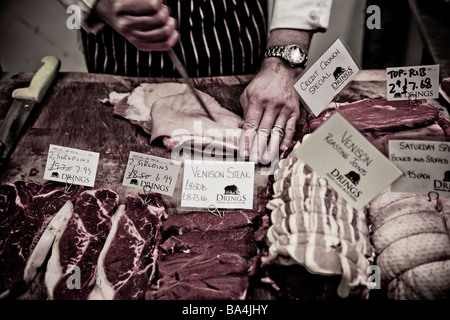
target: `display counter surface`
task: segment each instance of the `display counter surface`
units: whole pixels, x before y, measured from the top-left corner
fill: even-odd
[[[130,92],[141,83],[179,81],[178,79],[138,78],[82,73],[59,73],[53,84],[37,109],[20,140],[15,147],[8,162],[3,166],[0,178],[2,182],[32,179],[42,183],[44,171],[50,144],[96,152],[100,153],[100,157],[95,184],[95,188],[110,188],[116,191],[123,200],[127,193],[142,192],[122,185],[123,178],[130,151],[170,158],[170,152],[162,146],[150,144],[148,134],[128,121],[113,115],[113,106],[100,102],[112,91],[121,92]],[[239,102],[239,96],[253,76],[242,76],[193,79],[197,88],[213,96],[224,107],[238,113],[242,111]],[[339,101],[348,102],[366,98],[381,98],[386,96],[386,74],[384,70],[363,70],[358,76],[339,96]],[[2,122],[13,100],[11,94],[14,89],[27,86],[34,73],[24,73],[16,74],[4,73],[0,80],[0,123]],[[266,186],[267,175],[255,175],[256,191],[259,186]],[[177,193],[165,199],[174,210],[178,207]],[[443,113],[448,115],[446,107],[437,100],[433,102]],[[307,118],[304,112],[302,120]]]
[[[8,162],[4,164],[0,178],[1,183],[23,180],[32,180],[42,183],[50,144],[96,152],[100,154],[94,189],[108,188],[118,193],[121,204],[125,203],[126,196],[141,193],[140,189],[127,187],[122,184],[125,171],[131,151],[167,158],[171,158],[171,152],[162,146],[150,144],[150,136],[129,121],[114,115],[112,106],[101,101],[109,96],[110,92],[130,92],[141,83],[180,81],[175,79],[136,78],[80,73],[59,73],[44,99],[27,125]],[[265,247],[265,235],[270,219],[267,211],[269,176],[257,166],[255,174],[254,188],[256,195],[253,210],[242,210],[222,216],[220,222],[216,224],[217,218],[205,210],[188,212],[179,206],[182,186],[182,169],[173,196],[163,196],[165,211],[170,215],[162,227],[165,242],[160,246],[165,248],[158,259],[158,268],[164,268],[164,262],[178,257],[173,238],[168,236],[176,229],[177,238],[182,235],[195,244],[192,252],[179,246],[183,253],[179,271],[173,273],[175,282],[183,284],[178,278],[180,272],[185,274],[188,282],[192,273],[207,278],[213,273],[214,277],[222,276],[214,274],[216,265],[220,273],[229,260],[233,276],[236,271],[236,260],[241,263],[243,270],[238,277],[227,277],[227,281],[236,280],[234,288],[243,288],[237,296],[242,297],[242,292],[248,292],[251,299],[271,299],[277,296],[261,281],[249,284],[248,277],[259,258],[255,247],[260,244]],[[214,97],[222,106],[236,113],[242,112],[239,102],[240,95],[253,76],[247,76],[194,79],[195,87]],[[352,102],[366,98],[386,98],[386,70],[363,70],[336,98],[336,103]],[[0,125],[13,101],[11,95],[14,89],[28,86],[33,74],[3,74],[0,79]],[[49,262],[46,269],[40,269],[26,293],[19,299],[45,299],[49,296],[43,279],[48,273],[51,281],[54,262]],[[270,275],[282,283],[292,275],[278,265],[274,264]],[[115,246],[109,241],[103,248],[113,253],[131,252],[128,241],[125,247]],[[430,101],[448,120],[447,103],[444,99]],[[198,262],[197,249],[206,254],[200,257],[209,266],[200,273],[195,267],[203,264]],[[171,296],[164,296],[165,290],[157,288],[149,293],[158,299],[164,299]],[[309,273],[295,267],[291,269],[300,279],[309,279]],[[56,248],[63,247],[58,244],[52,247],[52,256],[56,261],[61,253]],[[191,260],[195,269],[186,269],[184,252]],[[303,109],[298,128],[309,116]],[[293,281],[293,288],[300,291],[304,288],[299,283]],[[318,278],[317,287],[325,290],[322,280]],[[72,233],[80,228],[71,226],[65,229]],[[21,252],[15,254],[24,266]],[[253,278],[258,279],[263,274],[255,274]],[[130,236],[136,234],[127,227]],[[188,290],[178,297],[185,298]],[[11,242],[16,243],[15,236],[11,236]],[[20,247],[14,246],[7,247],[15,250]],[[159,277],[164,277],[164,272],[160,271]],[[228,281],[223,288],[230,288]],[[67,252],[73,246],[65,246]],[[83,215],[90,218],[98,215]],[[336,285],[335,278],[329,281]],[[108,234],[115,238],[115,232]],[[373,299],[378,299],[375,291]],[[73,241],[74,237],[70,235],[69,240]],[[97,259],[95,255],[87,258]],[[211,265],[211,260],[218,264]],[[9,254],[8,259],[14,261]]]

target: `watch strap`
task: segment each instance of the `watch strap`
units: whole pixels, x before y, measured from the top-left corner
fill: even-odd
[[[282,57],[282,53],[285,47],[286,46],[275,46],[268,48],[265,52],[265,57]]]

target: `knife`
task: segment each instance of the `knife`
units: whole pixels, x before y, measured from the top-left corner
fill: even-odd
[[[185,69],[185,68],[172,48],[168,51],[168,53],[175,67],[182,77],[184,81],[197,100],[208,116],[208,117],[214,121],[216,121],[212,114],[211,114],[203,100],[200,95],[194,87],[193,81],[189,77]]]
[[[39,104],[59,71],[60,63],[59,59],[53,56],[45,56],[41,61],[43,64],[35,74],[30,83],[29,87],[16,89],[12,93],[14,101],[8,111],[0,129],[0,165],[2,165],[9,156],[12,149],[19,139],[23,128],[28,118],[36,104]]]

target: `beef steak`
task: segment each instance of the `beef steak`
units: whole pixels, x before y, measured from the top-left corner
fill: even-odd
[[[110,189],[86,190],[77,198],[70,218],[64,231],[59,234],[55,241],[47,267],[45,279],[49,299],[78,300],[83,300],[87,299],[95,284],[98,257],[111,228],[111,218],[119,203],[118,194]]]

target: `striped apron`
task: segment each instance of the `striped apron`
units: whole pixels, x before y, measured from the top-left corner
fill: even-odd
[[[190,77],[203,77],[233,75],[252,74],[257,72],[265,49],[267,29],[267,0],[167,0],[166,3],[170,8],[172,16],[177,19],[181,37],[174,50],[184,64]],[[88,71],[92,73],[103,73],[129,76],[150,77],[180,77],[166,52],[144,52],[139,50],[111,28],[107,26],[96,34],[88,33],[82,30],[83,47]]]

